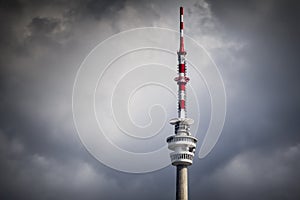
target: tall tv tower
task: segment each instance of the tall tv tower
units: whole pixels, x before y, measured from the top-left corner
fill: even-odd
[[[168,148],[172,151],[170,154],[172,165],[176,166],[177,170],[176,175],[176,200],[188,200],[188,166],[192,164],[197,141],[197,139],[190,134],[190,125],[193,124],[194,120],[186,117],[186,85],[190,79],[186,75],[186,62],[185,58],[186,52],[184,48],[183,27],[184,29],[183,16],[183,7],[180,7],[180,44],[178,53],[178,76],[174,79],[178,85],[178,118],[170,119],[170,124],[175,125],[175,134],[167,138]]]

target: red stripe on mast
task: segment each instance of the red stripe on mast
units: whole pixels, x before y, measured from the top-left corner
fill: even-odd
[[[183,30],[184,28],[184,26],[183,22],[180,22],[180,29]]]
[[[184,100],[180,100],[180,109],[185,109],[185,101]]]
[[[185,84],[181,84],[180,86],[180,90],[183,91],[185,90]]]
[[[179,73],[185,73],[185,64],[179,64]]]

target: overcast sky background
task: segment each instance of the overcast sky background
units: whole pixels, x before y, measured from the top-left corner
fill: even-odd
[[[217,64],[224,80],[227,94],[227,115],[225,125],[219,141],[211,153],[202,160],[196,159],[190,170],[190,199],[222,199],[295,200],[300,198],[300,93],[299,64],[300,6],[297,0],[254,0],[240,1],[236,0],[146,1],[97,0],[81,1],[29,1],[0,1],[0,18],[1,22],[0,43],[0,199],[87,199],[175,199],[175,168],[170,166],[159,171],[145,174],[131,174],[119,172],[109,168],[95,160],[85,149],[78,138],[73,122],[71,102],[74,79],[81,62],[95,45],[112,35],[121,31],[136,27],[155,26],[178,30],[178,6],[183,5],[186,10],[186,33],[205,46]]]

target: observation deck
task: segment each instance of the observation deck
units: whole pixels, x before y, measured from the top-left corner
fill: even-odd
[[[168,144],[168,148],[172,151],[170,154],[171,161],[172,165],[190,165],[193,163],[193,159],[196,146],[197,140],[195,137],[191,136],[190,131],[189,133],[190,127],[189,127],[193,122],[193,120],[191,119],[186,118],[182,119],[181,118],[178,118],[170,120],[170,124],[175,125],[175,135],[169,136],[166,140]]]

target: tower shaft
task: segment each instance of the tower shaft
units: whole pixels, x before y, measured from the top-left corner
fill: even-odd
[[[188,169],[186,165],[177,165],[176,176],[176,200],[188,200]]]

